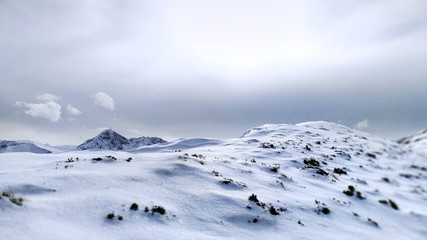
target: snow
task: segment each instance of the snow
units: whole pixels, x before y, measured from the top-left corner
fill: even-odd
[[[226,140],[204,139],[180,139],[172,142],[134,148],[129,151],[73,151],[48,154],[20,153],[0,153],[0,192],[12,191],[15,198],[23,197],[22,207],[12,203],[7,196],[0,199],[0,232],[3,239],[260,239],[425,239],[427,235],[426,180],[427,165],[424,156],[408,146],[336,124],[325,122],[309,122],[294,125],[282,124],[268,124],[249,130],[240,138]],[[163,206],[167,212],[163,215],[144,211],[144,207]],[[342,193],[352,185],[364,199]],[[255,194],[260,202],[248,201],[250,194]],[[139,204],[139,210],[135,211],[129,209],[132,203]],[[268,211],[272,205],[280,215],[273,215]],[[334,173],[335,167],[344,170],[347,174]],[[393,209],[390,200],[398,205],[398,210]],[[324,208],[330,209],[330,214],[321,213]],[[107,219],[108,213],[114,213],[114,219]],[[329,175],[318,174],[319,168]],[[122,222],[117,219],[118,215],[123,217]],[[385,205],[378,200],[387,200]]]
[[[398,141],[399,143],[408,145],[410,148],[422,154],[427,157],[427,129],[414,135],[409,137],[404,138]]]

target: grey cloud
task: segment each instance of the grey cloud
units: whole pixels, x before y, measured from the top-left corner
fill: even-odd
[[[49,135],[55,141],[66,141],[64,133],[69,133],[69,141],[75,143],[93,135],[88,129],[111,127],[125,134],[137,135],[136,129],[148,135],[175,137],[236,137],[248,128],[265,123],[294,123],[311,120],[327,120],[353,126],[362,119],[369,119],[369,131],[383,136],[395,138],[427,127],[427,110],[421,103],[426,102],[427,57],[425,16],[427,6],[420,0],[398,1],[391,0],[371,1],[271,1],[264,3],[257,1],[225,1],[205,2],[141,1],[137,2],[121,1],[62,2],[44,0],[40,1],[0,1],[0,49],[0,77],[2,84],[0,91],[0,123],[25,129],[33,128],[30,138],[44,138]],[[27,104],[43,104],[32,97],[50,91],[61,97],[61,103],[69,104],[84,114],[74,115],[68,110],[67,119],[73,121],[58,121],[50,125],[46,117],[29,118],[20,111],[30,109]],[[100,89],[112,98],[101,98],[94,105],[95,95]],[[2,134],[13,137],[11,128],[1,128]],[[23,102],[20,108],[12,107],[17,101]]]

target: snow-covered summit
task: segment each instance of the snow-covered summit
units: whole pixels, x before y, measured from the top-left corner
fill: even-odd
[[[77,146],[76,150],[88,150],[92,149],[105,150],[128,150],[137,147],[151,145],[159,143],[166,142],[166,141],[160,138],[156,137],[146,137],[134,138],[128,139],[121,135],[111,129],[108,129],[103,131],[95,137],[86,141],[82,145]]]
[[[35,143],[25,142],[12,141],[2,140],[4,141],[0,141],[0,153],[11,152],[23,152],[42,153],[51,153],[51,151],[39,147],[34,144]]]

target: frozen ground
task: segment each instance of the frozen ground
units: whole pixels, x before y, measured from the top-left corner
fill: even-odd
[[[427,158],[409,147],[336,124],[324,122],[310,122],[293,125],[264,125],[246,132],[243,137],[229,140],[197,139],[186,139],[138,148],[131,151],[73,151],[49,154],[19,153],[0,153],[0,191],[4,194],[0,200],[0,239],[357,239],[427,239],[427,233]],[[150,212],[156,205],[165,208],[165,214]],[[138,210],[129,209],[134,202],[138,205]],[[111,220],[106,217],[109,213],[115,214]]]

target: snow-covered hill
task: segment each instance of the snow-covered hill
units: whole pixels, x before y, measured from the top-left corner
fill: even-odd
[[[162,139],[157,137],[144,137],[127,139],[121,135],[110,129],[108,129],[103,131],[95,137],[86,141],[82,145],[77,146],[76,150],[91,150],[96,149],[101,150],[128,150],[134,148],[166,142]]]
[[[398,142],[402,144],[404,144],[408,146],[416,151],[421,152],[426,156],[427,156],[427,129],[424,130],[416,134],[409,137],[404,138],[399,140]]]
[[[29,142],[19,141],[12,141],[2,140],[4,141],[0,141],[0,153],[13,152],[23,152],[42,153],[50,153],[52,152],[44,148],[42,148],[33,143]]]
[[[421,156],[404,145],[336,124],[324,122],[308,122],[295,125],[279,124],[268,124],[248,130],[241,138],[225,140],[203,139],[181,139],[174,142],[136,148],[132,152],[120,151],[80,151],[54,154],[10,153],[0,155],[0,191],[4,193],[0,203],[0,230],[2,238],[11,239],[260,239],[425,239],[427,235],[427,220],[426,163]]]

